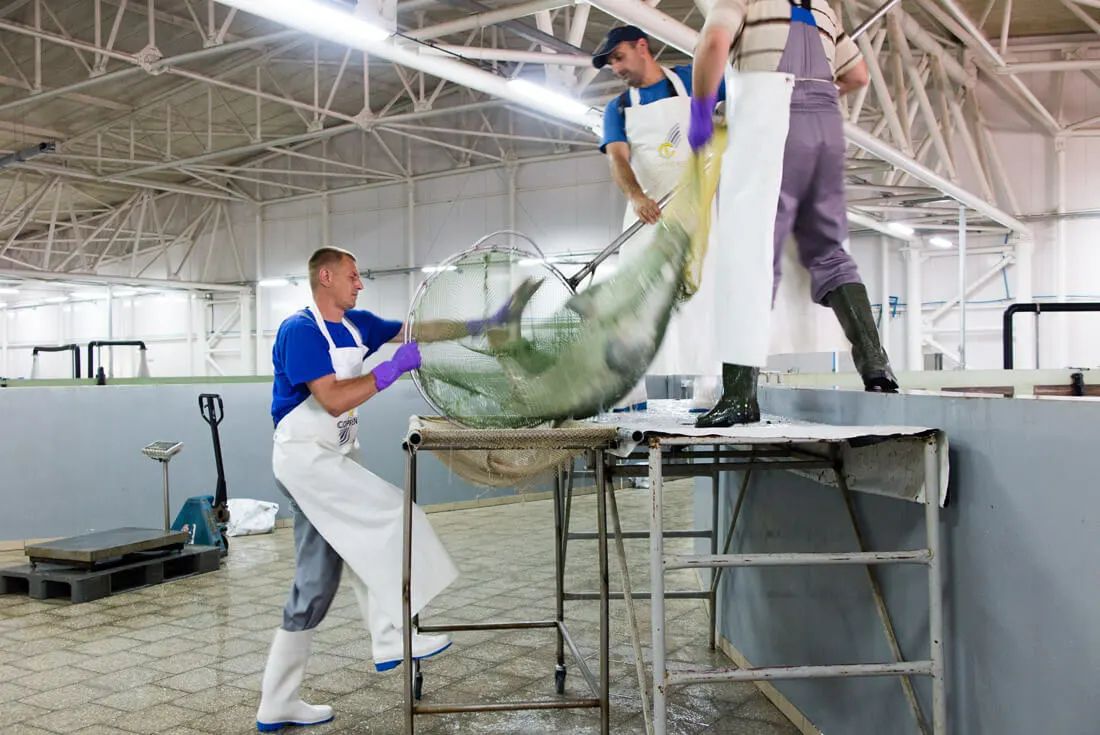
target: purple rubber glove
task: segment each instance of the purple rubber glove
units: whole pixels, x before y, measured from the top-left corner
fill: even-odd
[[[375,376],[378,392],[392,385],[403,374],[409,371],[420,367],[422,360],[417,342],[409,342],[398,347],[392,359],[377,365],[371,373]]]
[[[690,121],[688,135],[689,144],[694,152],[698,152],[713,137],[714,129],[713,116],[717,100],[716,94],[704,98],[692,97],[690,108]]]
[[[513,299],[514,295],[509,297],[503,306],[493,315],[486,319],[477,319],[466,322],[467,329],[470,336],[477,336],[492,328],[502,325],[507,321],[509,312]]]

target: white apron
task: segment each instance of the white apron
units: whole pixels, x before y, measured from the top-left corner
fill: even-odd
[[[650,198],[658,200],[674,189],[683,176],[691,154],[687,133],[690,120],[690,98],[679,76],[671,70],[662,68],[677,95],[641,105],[639,91],[633,87],[628,90],[631,104],[625,110],[625,127],[631,154],[631,166],[640,185]],[[681,375],[718,374],[720,367],[712,336],[717,327],[714,304],[717,276],[710,253],[714,250],[714,226],[710,233],[712,244],[705,259],[700,286],[696,294],[672,315],[659,351],[646,372],[657,375]],[[646,250],[656,233],[656,226],[646,225],[621,247],[620,258],[623,264]],[[644,378],[617,407],[626,407],[646,400]],[[638,219],[629,203],[623,219],[624,232]]]
[[[718,267],[730,282],[730,287],[719,289],[716,308],[728,324],[716,334],[721,362],[747,366],[765,367],[770,350],[771,337],[774,231],[783,170],[783,160],[789,123],[790,102],[795,80],[793,75],[774,72],[737,73],[727,68],[726,79],[728,138],[719,185]]]
[[[357,408],[333,418],[312,395],[280,421],[274,433],[273,467],[276,478],[284,485],[307,518],[371,591],[372,598],[391,621],[403,621],[401,596],[404,498],[401,490],[363,468],[359,451]],[[412,604],[413,615],[458,577],[457,569],[420,508],[414,504]],[[357,329],[346,318],[341,322],[354,338],[355,347],[337,348],[316,305],[309,308],[328,344],[337,380],[344,380],[360,376],[367,350]]]

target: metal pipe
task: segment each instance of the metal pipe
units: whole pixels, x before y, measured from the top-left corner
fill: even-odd
[[[472,60],[499,61],[528,64],[549,64],[582,67],[591,67],[593,57],[584,55],[529,51],[444,44],[436,44],[431,46],[425,46],[420,49],[421,54],[457,57]]]
[[[940,497],[940,443],[937,438],[926,444],[924,460],[925,494],[925,518],[928,549],[931,555],[928,571],[930,651],[933,692],[933,735],[947,735],[947,710],[943,632],[943,589],[941,571],[941,553],[939,519]]]
[[[607,533],[607,483],[604,470],[606,462],[604,451],[598,449],[595,453],[596,461],[595,471],[596,475],[598,550],[598,557],[600,580],[600,632],[599,655],[600,677],[598,693],[600,700],[600,735],[610,735],[610,626],[609,603],[609,579]]]
[[[866,677],[932,674],[934,664],[930,661],[890,664],[867,664],[775,667],[701,671],[680,671],[670,674],[669,679],[670,686],[679,685],[709,683],[719,681],[743,681],[807,679],[844,677]],[[946,733],[946,730],[935,730],[936,734]]]
[[[929,551],[923,550],[890,552],[798,553],[783,553],[728,555],[679,555],[667,557],[664,566],[665,570],[717,567],[804,566],[889,564],[898,563],[927,564],[930,559]]]
[[[654,735],[666,735],[668,679],[666,656],[664,593],[665,595],[663,528],[663,503],[662,446],[658,440],[651,438],[649,448],[649,476],[651,489],[650,542],[651,609],[653,700],[653,725]]]
[[[849,35],[853,40],[857,39],[867,31],[869,27],[875,23],[901,1],[899,0],[889,0],[876,10]]]
[[[1100,312],[1100,302],[1036,303],[1016,303],[1006,308],[1003,315],[1002,337],[1003,359],[1003,368],[1007,370],[1014,369],[1013,328],[1013,321],[1015,314],[1023,312],[1038,315],[1045,312]]]
[[[17,163],[22,163],[57,150],[55,142],[41,142],[39,144],[19,150],[7,155],[0,157],[0,170]]]
[[[96,372],[94,368],[94,350],[101,352],[102,347],[127,346],[138,347],[140,351],[146,351],[147,349],[145,342],[140,340],[93,340],[88,343],[87,348],[88,352],[87,357],[87,361],[88,377],[92,378],[96,377]]]
[[[67,352],[71,352],[73,373],[72,377],[78,380],[81,376],[81,363],[80,346],[76,344],[68,344],[57,346],[35,346],[32,350],[32,360],[40,353]]]
[[[579,271],[568,279],[569,286],[575,289],[585,278],[594,273],[598,266],[618,251],[624,243],[646,225],[639,219],[618,236],[586,265]],[[660,199],[657,204],[662,210],[675,195],[677,190],[673,190]]]
[[[404,502],[402,584],[402,617],[401,626],[403,642],[403,658],[405,665],[403,673],[405,694],[404,705],[405,735],[414,735],[414,711],[411,627],[412,614],[411,603],[412,534],[413,518],[413,496],[416,485],[416,448],[406,442],[406,474]]]
[[[465,17],[404,32],[403,36],[413,39],[422,40],[430,39],[465,31],[486,28],[501,22],[521,18],[545,10],[551,10],[575,5],[575,0],[535,0],[531,2],[521,3],[494,10],[469,14]]]
[[[966,370],[966,303],[967,299],[966,278],[967,234],[966,224],[967,218],[967,211],[965,206],[960,205],[959,209],[958,242],[958,273],[959,303],[960,316],[959,323],[959,349],[960,369]]]

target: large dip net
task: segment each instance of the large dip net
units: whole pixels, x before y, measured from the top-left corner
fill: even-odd
[[[660,346],[673,311],[699,287],[724,136],[719,133],[707,154],[694,157],[674,196],[666,206],[651,243],[605,279],[576,293],[570,281],[531,241],[517,233],[495,233],[438,266],[422,283],[410,307],[407,338],[414,338],[421,326],[433,322],[488,318],[509,303],[504,322],[484,333],[452,341],[420,342],[422,365],[412,376],[423,398],[448,422],[475,430],[562,426],[601,413],[616,404],[642,378]],[[573,452],[510,450],[451,452],[441,458],[458,474],[474,484],[493,487],[519,485],[571,461]]]

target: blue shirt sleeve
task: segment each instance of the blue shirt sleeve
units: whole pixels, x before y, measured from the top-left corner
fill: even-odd
[[[284,325],[285,333],[276,341],[281,353],[283,371],[292,386],[302,385],[335,372],[330,356],[328,343],[311,317],[298,317]]]
[[[625,116],[618,111],[618,96],[607,102],[604,113],[602,139],[600,147],[601,152],[606,153],[606,146],[613,142],[628,142],[625,127]]]
[[[366,310],[350,310],[344,314],[359,331],[364,344],[368,349],[369,353],[373,353],[396,336],[400,331],[403,325],[402,321],[385,320]]]
[[[693,91],[693,65],[674,66],[673,70],[681,79],[685,87],[686,92],[690,96]],[[725,82],[723,77],[720,82],[717,93],[717,101],[724,101],[726,97]]]

